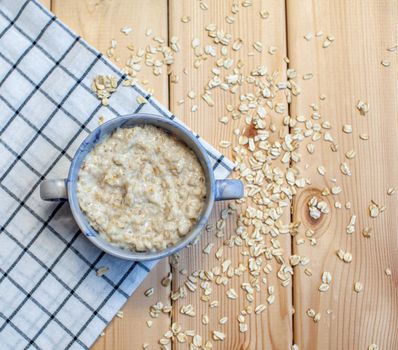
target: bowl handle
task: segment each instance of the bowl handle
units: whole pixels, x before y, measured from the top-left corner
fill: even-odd
[[[67,196],[66,179],[55,179],[51,180],[43,180],[40,184],[40,196],[43,200],[50,201],[65,201],[68,199]]]
[[[244,188],[243,184],[241,180],[233,179],[227,179],[223,180],[216,180],[215,200],[217,201],[235,199],[239,199],[243,197],[244,195]]]

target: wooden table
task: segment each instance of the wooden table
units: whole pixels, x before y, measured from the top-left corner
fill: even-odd
[[[189,293],[188,298],[172,303],[173,312],[154,320],[152,328],[146,326],[149,306],[159,301],[170,305],[170,289],[161,286],[160,281],[172,268],[167,260],[161,261],[125,306],[123,319],[115,318],[92,349],[140,349],[143,343],[151,343],[150,349],[159,348],[158,341],[174,321],[186,328],[196,330],[206,339],[211,338],[210,329],[220,329],[228,335],[224,342],[213,342],[215,349],[289,349],[292,344],[298,344],[300,349],[366,349],[373,343],[383,350],[398,349],[398,194],[387,196],[388,187],[398,187],[398,116],[397,52],[386,50],[397,44],[398,0],[253,0],[253,6],[239,6],[239,13],[232,15],[231,5],[243,1],[225,0],[45,0],[46,5],[61,19],[95,47],[105,53],[110,46],[111,39],[117,39],[118,64],[122,67],[129,53],[125,46],[131,42],[137,48],[146,46],[151,39],[144,34],[150,27],[154,34],[167,38],[178,36],[181,48],[171,69],[181,77],[178,84],[171,83],[166,72],[155,77],[145,64],[139,77],[155,90],[154,95],[191,127],[216,147],[220,140],[233,140],[232,132],[243,120],[220,124],[217,119],[225,114],[225,105],[237,100],[238,96],[214,94],[215,106],[211,108],[199,98],[195,98],[200,109],[195,113],[191,112],[192,104],[186,95],[190,89],[199,93],[207,82],[210,62],[206,62],[198,69],[194,68],[191,40],[196,37],[206,44],[210,42],[203,26],[214,22],[236,37],[243,38],[244,46],[238,55],[246,64],[248,71],[260,63],[285,78],[288,67],[297,69],[302,92],[287,108],[291,117],[312,114],[311,103],[319,105],[319,113],[334,126],[330,132],[340,150],[332,152],[327,142],[318,143],[312,156],[301,146],[302,159],[296,167],[311,181],[311,185],[298,192],[291,204],[291,216],[284,219],[302,223],[298,236],[285,235],[279,240],[286,255],[294,254],[310,258],[311,278],[300,268],[295,269],[293,283],[283,288],[274,276],[268,282],[276,287],[276,302],[259,316],[249,318],[249,331],[243,334],[238,331],[236,315],[248,303],[241,292],[235,301],[227,299],[224,288],[214,292],[220,302],[219,307],[211,310],[199,298],[199,293]],[[339,198],[343,207],[337,210],[330,195],[325,197],[331,212],[315,222],[308,215],[308,200],[332,185],[331,178],[335,178],[344,191]],[[199,244],[183,252],[179,265],[190,272],[215,266],[214,254],[204,256],[201,251],[208,242],[223,243],[213,235],[204,234]],[[345,152],[352,148],[356,150],[357,156],[349,161],[352,176],[343,176],[339,170]],[[386,206],[386,210],[376,219],[369,218],[368,207],[371,200]],[[323,271],[330,271],[333,278],[329,292],[323,293],[318,291]],[[297,237],[304,237],[304,231],[309,228],[314,229],[315,247],[307,243],[297,246]],[[193,318],[181,315],[178,309],[189,303],[193,305],[199,317]],[[339,260],[335,253],[340,248],[352,252],[352,263],[346,264]],[[365,117],[355,108],[358,100],[366,101],[371,106]],[[347,235],[346,228],[353,212],[357,218],[355,233]],[[186,278],[175,270],[171,288],[176,289]],[[323,315],[317,324],[305,313],[309,307]],[[242,260],[240,249],[227,252],[234,263]],[[275,125],[282,130],[289,131],[281,116],[273,118]],[[237,225],[233,216],[227,223],[227,232],[232,233]],[[351,135],[341,132],[342,124],[351,124],[354,130]],[[260,40],[265,50],[260,54],[250,44]],[[202,325],[200,315],[209,313],[211,326]],[[122,26],[131,26],[134,30],[127,37],[119,31]],[[371,238],[364,238],[360,231],[367,226],[372,228]],[[223,205],[217,205],[211,222],[217,221]],[[155,287],[155,293],[149,299],[142,294],[149,287]],[[357,281],[363,283],[363,291],[355,293],[352,288]],[[229,322],[222,326],[217,323],[221,316],[229,316]],[[325,166],[327,176],[319,176],[317,165]],[[172,349],[187,349],[189,345],[176,342]],[[359,133],[369,133],[369,141],[360,140]],[[265,298],[267,286],[262,284],[259,296]],[[229,25],[224,18],[231,14],[236,21]],[[259,10],[270,12],[265,20],[259,16]],[[192,20],[188,24],[181,21],[182,16],[189,16]],[[307,81],[300,77],[311,72],[313,77]],[[269,46],[277,47],[275,54],[268,54]],[[239,290],[239,280],[230,285]],[[329,47],[325,40],[328,35],[332,39]],[[221,149],[227,156],[231,156],[229,149]],[[347,201],[351,202],[351,209],[344,208]],[[392,277],[385,274],[388,267],[392,272]],[[314,36],[304,38],[310,31]],[[185,104],[177,103],[184,98]]]

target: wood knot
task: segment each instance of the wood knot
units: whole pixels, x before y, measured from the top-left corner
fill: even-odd
[[[294,203],[294,212],[297,213],[296,220],[301,222],[306,229],[310,229],[314,231],[317,238],[323,235],[327,230],[331,222],[332,212],[332,203],[330,203],[329,196],[322,195],[322,191],[316,188],[307,188],[307,189],[298,194]]]
[[[257,136],[258,132],[254,125],[252,124],[250,124],[246,129],[245,133],[243,134],[249,138],[255,138],[253,137]]]

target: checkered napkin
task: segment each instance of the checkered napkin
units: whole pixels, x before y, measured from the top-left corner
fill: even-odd
[[[103,253],[91,244],[80,232],[70,213],[67,203],[51,203],[40,200],[38,186],[44,178],[61,178],[66,176],[71,159],[82,140],[98,125],[98,116],[108,119],[138,111],[160,115],[180,123],[172,114],[138,86],[120,88],[110,97],[110,107],[103,107],[90,89],[93,76],[106,74],[118,76],[119,85],[125,77],[116,67],[34,0],[0,0],[0,255],[0,349],[73,349],[88,348],[157,262],[139,263],[123,261]],[[202,140],[212,162],[216,178],[226,178],[234,165]],[[110,267],[105,275],[97,277],[96,270],[104,266]],[[140,105],[136,101],[136,96],[143,96],[148,102]]]

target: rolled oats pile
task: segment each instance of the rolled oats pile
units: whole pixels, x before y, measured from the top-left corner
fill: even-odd
[[[102,104],[105,106],[109,105],[109,99],[112,93],[115,92],[118,85],[117,79],[115,76],[105,75],[99,75],[94,78],[94,79],[91,86],[92,90],[96,93],[97,97],[101,100]]]

